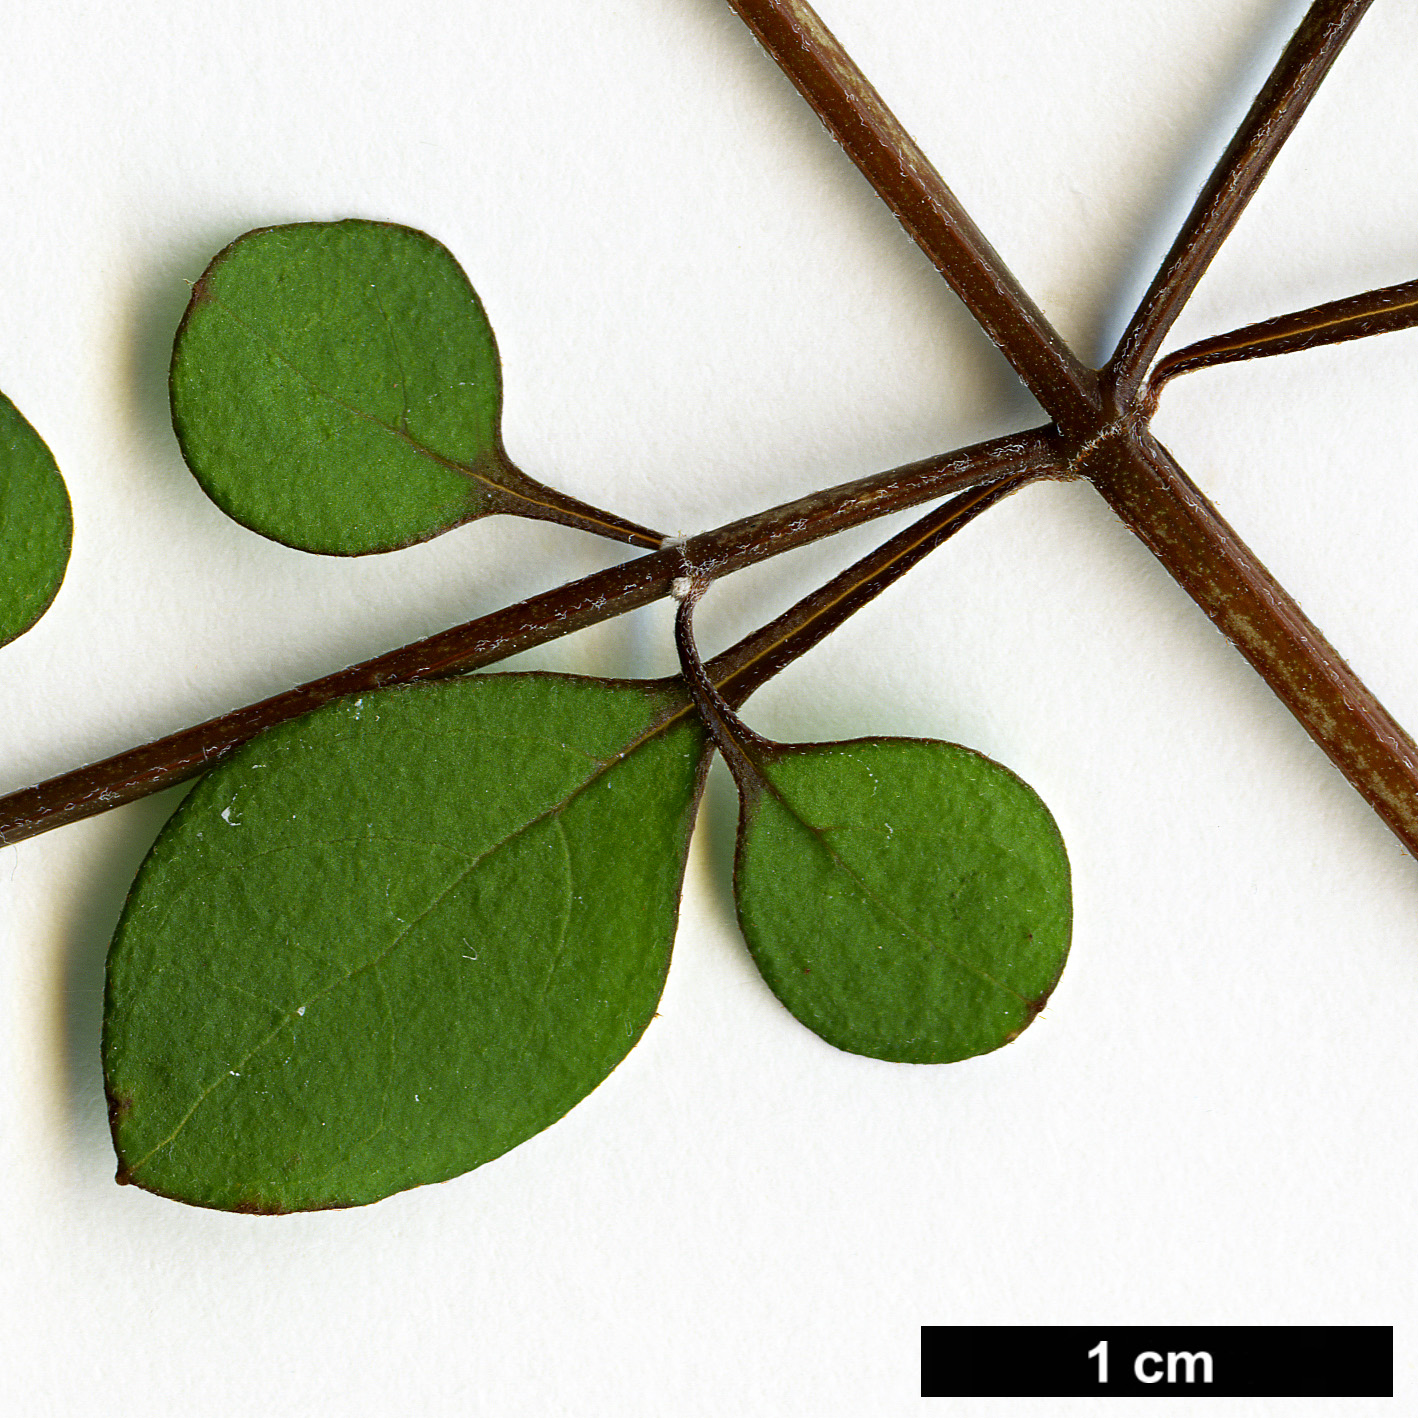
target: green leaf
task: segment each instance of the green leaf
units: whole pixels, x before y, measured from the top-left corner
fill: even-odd
[[[754,737],[740,744],[738,776],[743,797],[736,872],[739,920],[754,957],[770,987],[797,1018],[832,1044],[849,1051],[902,1062],[946,1063],[995,1049],[1015,1038],[1037,1015],[1059,978],[1067,954],[1071,925],[1070,876],[1064,845],[1048,809],[1025,783],[1000,765],[958,744],[889,738],[797,746],[772,745]]]
[[[268,1212],[361,1204],[477,1167],[547,1127],[600,1083],[631,1048],[654,1014],[667,971],[687,844],[705,759],[705,737],[674,683],[609,682],[550,675],[489,675],[345,700],[262,736],[201,781],[166,828],[138,874],[109,955],[103,1056],[120,1179],[195,1205]]]
[[[501,376],[495,341],[481,304],[452,253],[425,233],[393,224],[351,220],[264,228],[245,234],[219,253],[197,283],[175,343],[171,373],[172,419],[183,454],[204,489],[231,517],[268,537],[308,551],[352,555],[386,551],[416,543],[486,514],[508,512],[551,520],[655,547],[660,536],[542,486],[509,462],[500,438]]]
[[[68,494],[52,454],[41,438],[7,398],[0,394],[0,645],[6,644],[30,628],[48,608],[57,593],[67,568],[72,534],[72,519]]]
[[[784,745],[765,740],[743,723],[700,659],[692,631],[693,609],[710,581],[690,573],[677,587],[676,642],[681,668],[699,714],[737,782],[741,803],[735,877],[739,922],[759,969],[777,996],[798,1019],[836,1047],[889,1061],[951,1063],[1013,1041],[1041,1010],[1063,970],[1071,931],[1070,873],[1063,842],[1048,809],[1027,784],[998,764],[963,746],[930,740],[866,739],[840,743]],[[822,607],[781,634],[773,633],[763,649],[772,658],[807,648],[858,587],[838,585],[839,578],[808,599]],[[872,556],[866,574],[880,582],[881,569]]]

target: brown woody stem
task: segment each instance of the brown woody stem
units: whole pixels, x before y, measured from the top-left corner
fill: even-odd
[[[1092,427],[1100,409],[1096,376],[1076,358],[998,255],[926,157],[805,0],[728,0],[924,253],[931,260],[1059,427],[1066,432]]]
[[[641,558],[608,569],[374,659],[0,799],[0,845],[9,844],[167,788],[206,771],[259,733],[343,696],[465,673],[665,597],[687,558],[707,575],[720,576],[874,519],[970,487],[1062,473],[1052,430],[1038,429],[922,461],[805,497]],[[779,658],[756,683],[786,662]]]
[[[1069,472],[1089,477],[1112,507],[1272,687],[1314,739],[1412,852],[1418,857],[1418,750],[1145,427],[1150,410],[1139,397],[1140,382],[1161,341],[1371,0],[1315,0],[1208,183],[1101,379],[1070,354],[903,130],[811,10],[797,0],[729,0],[1025,380],[1056,425]]]
[[[590,577],[162,741],[0,800],[0,844],[18,839],[192,777],[261,730],[345,694],[464,672],[656,600],[686,568],[710,579],[883,514],[969,487],[980,489],[927,518],[709,666],[727,701],[734,704],[977,512],[1032,477],[1086,475],[1221,630],[1230,638],[1411,852],[1418,857],[1418,750],[1146,429],[1147,407],[1137,396],[1148,362],[1369,1],[1317,0],[1221,162],[1126,334],[1103,383],[1067,349],[920,152],[812,11],[798,0],[730,0],[1034,392],[1056,424],[814,495]]]
[[[1323,750],[1413,854],[1418,857],[1418,748],[1164,449],[1147,433],[1113,450],[1104,448],[1089,471],[1095,486],[1272,688]]]

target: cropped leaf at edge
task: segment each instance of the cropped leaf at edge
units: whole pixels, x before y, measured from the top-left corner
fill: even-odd
[[[0,646],[27,631],[49,608],[63,580],[69,557],[72,534],[72,516],[67,490],[50,450],[9,399],[0,393]]]
[[[959,745],[927,740],[882,739],[807,745],[754,745],[755,781],[744,782],[735,880],[740,923],[756,962],[771,988],[798,1019],[839,1048],[884,1059],[920,1063],[952,1062],[997,1048],[1015,1038],[1039,1012],[1063,969],[1072,928],[1068,860],[1053,817],[1028,785],[995,762]]]
[[[653,1015],[667,970],[688,838],[705,758],[703,734],[673,686],[541,675],[490,675],[347,700],[262,736],[200,783],[159,838],[135,882],[109,956],[103,1059],[121,1177],[169,1197],[230,1210],[281,1211],[359,1204],[472,1169],[547,1127],[601,1082],[633,1045]]]
[[[267,537],[310,552],[355,555],[398,549],[494,512],[515,512],[655,545],[656,535],[548,488],[521,473],[507,458],[500,437],[501,375],[495,340],[481,303],[453,254],[428,234],[392,223],[350,220],[261,228],[241,236],[216,256],[197,283],[175,342],[170,381],[174,427],[185,458],[204,490],[231,517]]]

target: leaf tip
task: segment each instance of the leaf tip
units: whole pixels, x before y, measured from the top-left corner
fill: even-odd
[[[118,1094],[110,1091],[107,1096],[108,1110],[108,1116],[111,1129],[116,1130],[125,1119],[133,1106],[132,1095]]]
[[[1002,1046],[1014,1042],[1039,1016],[1045,1008],[1057,984],[1056,980],[1035,996],[1024,998],[1024,1019],[1002,1042]]]
[[[212,299],[210,284],[211,265],[190,287],[189,310],[205,305]]]
[[[120,1128],[133,1107],[133,1097],[129,1094],[122,1094],[106,1089],[108,1119],[111,1133],[118,1156],[118,1162],[115,1174],[115,1183],[120,1186],[126,1186],[134,1184],[133,1170],[123,1156],[123,1150],[118,1138]]]

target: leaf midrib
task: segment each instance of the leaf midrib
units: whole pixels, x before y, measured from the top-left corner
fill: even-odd
[[[597,760],[597,766],[587,778],[561,800],[491,845],[467,863],[447,884],[420,914],[409,921],[377,955],[348,971],[284,1014],[240,1059],[226,1065],[226,1069],[201,1091],[171,1131],[128,1168],[129,1175],[134,1174],[178,1136],[205,1100],[231,1077],[233,1070],[239,1073],[253,1057],[275,1039],[300,1012],[368,970],[375,969],[392,953],[409,933],[436,911],[443,901],[485,861],[546,820],[555,818],[618,765],[685,716],[687,706],[681,706],[656,720],[624,749],[610,758]]]
[[[481,484],[493,492],[515,498],[535,506],[545,505],[491,478],[477,467],[445,456],[413,436],[407,429],[392,425],[325,388],[295,362],[271,337],[255,327],[208,287],[205,297],[237,324],[318,395],[356,418],[362,419],[411,447],[419,455],[450,471],[455,472]],[[395,362],[400,374],[400,387],[406,419],[409,406],[405,378],[395,349]],[[386,321],[388,317],[380,303],[379,308]]]
[[[795,820],[807,831],[836,868],[858,887],[862,894],[883,912],[900,925],[904,932],[926,946],[936,949],[953,961],[965,972],[970,973],[1031,1009],[1035,1003],[1019,991],[997,979],[981,966],[965,958],[946,944],[926,934],[906,919],[874,890],[862,876],[845,861],[826,838],[824,829],[820,829],[806,819],[767,774],[760,764],[750,759],[760,782]]]

